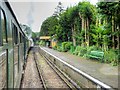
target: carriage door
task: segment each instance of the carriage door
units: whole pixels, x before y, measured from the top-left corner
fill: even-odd
[[[18,66],[19,63],[18,58],[19,60],[18,53],[19,52],[18,49],[19,51],[18,46],[19,48],[18,39],[18,29],[17,28],[13,23],[12,30],[13,44],[13,53],[14,61],[13,59],[14,67],[14,74],[13,72],[14,76],[14,88],[15,86],[16,88],[18,79],[19,75],[18,77],[19,73],[18,75],[19,71],[19,64]]]
[[[2,11],[0,7],[0,89],[9,87],[7,86],[8,84],[8,56],[7,41],[7,31],[6,28],[7,30],[6,25],[6,21],[5,14],[3,10]]]

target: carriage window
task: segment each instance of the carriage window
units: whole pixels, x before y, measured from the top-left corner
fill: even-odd
[[[22,42],[24,42],[24,36],[22,36]]]
[[[6,26],[6,22],[5,15],[1,9],[0,14],[0,24],[1,28],[0,29],[1,29],[0,34],[1,32],[0,42],[0,46],[1,46],[5,43],[7,43],[7,37]]]
[[[16,26],[15,25],[14,32],[14,43],[17,44],[18,44],[18,31]]]
[[[20,32],[20,43],[22,43],[22,34]]]
[[[18,32],[17,28],[13,23],[12,25],[13,37],[13,42],[14,44],[18,44]]]

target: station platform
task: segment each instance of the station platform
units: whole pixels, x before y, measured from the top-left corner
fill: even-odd
[[[118,83],[119,81],[118,75],[119,77],[118,70],[118,66],[113,66],[109,64],[101,63],[99,61],[95,60],[91,60],[79,57],[79,56],[72,55],[71,53],[67,52],[60,52],[46,47],[42,47],[40,48],[44,49],[50,53],[55,55],[56,56],[60,58],[66,62],[77,68],[82,71],[97,79],[102,82],[114,88],[117,88],[118,90],[119,85]]]

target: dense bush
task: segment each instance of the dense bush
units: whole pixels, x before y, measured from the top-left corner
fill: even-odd
[[[57,50],[61,52],[62,50],[61,46],[59,45],[57,45]]]
[[[114,66],[115,64],[115,66],[118,65],[118,56],[115,51],[111,50],[107,51],[104,53],[104,60],[106,63],[110,63]]]
[[[74,55],[78,55],[78,54],[80,50],[81,46],[77,46],[74,52],[73,53]]]
[[[40,44],[38,45],[45,46],[45,41],[41,40],[39,43]]]
[[[87,48],[85,47],[81,47],[79,52],[78,55],[79,56],[84,56],[87,52]]]
[[[85,47],[79,46],[78,45],[73,53],[74,54],[80,56],[84,56],[87,52],[87,48]]]
[[[59,43],[57,43],[57,45],[51,48],[53,48],[53,49],[61,52],[62,51],[61,44]]]
[[[74,52],[76,47],[72,45],[70,47],[70,53],[74,54],[72,53]]]
[[[53,50],[57,50],[57,45],[51,48],[55,49]]]
[[[87,51],[85,55],[83,56],[87,58],[88,58],[87,55],[89,55],[91,51],[95,51],[99,49],[95,46],[89,46],[88,48],[87,46]]]
[[[87,47],[87,54],[88,54],[92,51],[97,50],[99,49],[95,46],[89,46],[91,47]]]
[[[62,45],[62,51],[65,52],[69,50],[71,49],[69,48],[73,45],[72,44],[71,42],[63,42]]]
[[[63,42],[62,44],[58,44],[54,47],[52,48],[59,51],[63,51],[64,52],[69,51],[73,54],[79,56],[85,57],[88,58],[87,55],[92,51],[103,51],[101,49],[96,47],[96,46],[85,47],[81,46],[76,46],[76,47],[71,44],[73,43],[69,42]],[[118,65],[118,64],[120,61],[120,51],[118,50],[114,51],[116,50],[108,50],[110,51],[105,51],[104,54],[104,62],[106,63],[110,63],[114,66]]]
[[[117,50],[114,50],[117,55],[118,59],[118,63],[120,63],[120,50],[119,49],[115,49]]]

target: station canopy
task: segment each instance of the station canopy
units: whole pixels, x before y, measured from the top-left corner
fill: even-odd
[[[48,40],[52,37],[48,36],[41,36],[40,39],[43,40]]]

